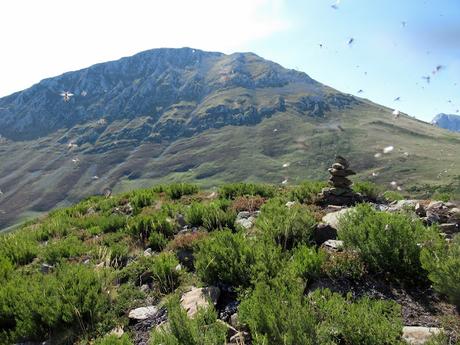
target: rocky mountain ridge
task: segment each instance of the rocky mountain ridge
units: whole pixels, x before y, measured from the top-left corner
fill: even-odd
[[[0,228],[45,212],[57,206],[65,206],[108,189],[123,191],[163,182],[192,181],[209,188],[225,181],[257,181],[275,183],[298,183],[302,180],[323,178],[326,170],[325,164],[338,153],[354,159],[357,174],[381,183],[389,183],[398,178],[398,185],[408,188],[420,183],[445,186],[456,181],[455,167],[460,161],[457,153],[460,142],[460,135],[447,133],[403,114],[396,119],[391,110],[360,98],[339,92],[312,79],[305,73],[287,69],[251,53],[224,54],[188,48],[175,49],[155,49],[44,80],[30,88],[0,99]],[[381,154],[386,146],[396,147],[392,154]],[[60,94],[67,91],[74,95],[65,100]],[[441,150],[445,157],[439,159]]]

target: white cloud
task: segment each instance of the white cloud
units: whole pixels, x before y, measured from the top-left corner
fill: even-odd
[[[197,1],[177,0],[162,1],[150,0],[82,0],[74,2],[66,2],[55,0],[5,0],[0,3],[0,32],[2,32],[2,52],[0,56],[0,96],[25,88],[41,79],[68,71],[85,67],[98,62],[114,59],[148,49],[159,47],[177,47],[188,46],[208,50],[231,52],[239,50],[249,50],[250,42],[270,36],[274,33],[288,28],[288,23],[283,18],[284,0],[235,0],[231,1],[201,0]]]

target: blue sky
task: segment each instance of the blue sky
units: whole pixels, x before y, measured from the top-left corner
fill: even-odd
[[[429,122],[438,112],[455,113],[460,107],[460,0],[341,0],[336,9],[331,7],[335,0],[166,0],[81,0],[73,4],[55,0],[2,0],[0,4],[0,29],[2,33],[2,53],[0,57],[0,97],[28,87],[42,79],[101,62],[131,55],[143,50],[161,47],[190,47],[228,53],[239,51],[252,51],[285,67],[299,69],[319,81],[344,92],[359,95]],[[444,66],[437,74],[431,74],[437,65]],[[429,85],[421,76],[431,76]],[[346,45],[349,38],[354,38],[353,45]],[[397,97],[402,99],[398,102],[392,101]]]
[[[290,27],[286,30],[272,35],[251,45],[252,50],[269,59],[277,61],[287,67],[300,69],[319,81],[342,91],[357,95],[358,90],[364,90],[358,95],[374,101],[400,110],[427,121],[440,112],[455,113],[460,107],[460,0],[387,0],[383,1],[355,0],[342,0],[335,11],[331,6],[335,1],[317,0],[307,1],[288,1],[285,6],[283,16],[289,19]],[[439,65],[443,66],[441,70],[433,75],[432,71]],[[429,84],[421,77],[431,75],[431,80]],[[347,42],[352,36],[354,43],[348,47]],[[400,101],[394,101],[395,97],[400,97]]]

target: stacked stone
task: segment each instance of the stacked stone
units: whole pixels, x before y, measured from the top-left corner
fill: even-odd
[[[360,201],[360,195],[354,192],[351,188],[352,182],[346,177],[357,174],[353,170],[349,169],[349,163],[343,156],[336,156],[335,162],[328,170],[331,175],[327,183],[332,187],[324,188],[319,195],[319,199],[321,203],[336,205],[350,205]]]
[[[353,183],[346,177],[348,176],[357,174],[353,170],[349,169],[349,164],[347,160],[341,156],[336,156],[336,162],[328,170],[331,175],[328,183],[339,192],[343,192],[350,191],[350,187]]]

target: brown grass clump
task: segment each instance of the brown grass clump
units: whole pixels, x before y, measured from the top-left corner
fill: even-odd
[[[246,211],[253,212],[259,210],[264,203],[266,202],[266,198],[259,196],[238,196],[232,203],[231,208],[236,212]]]

